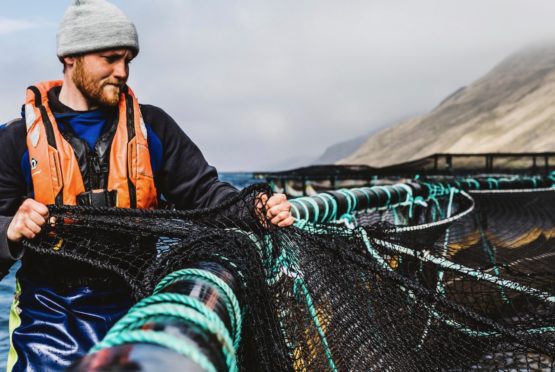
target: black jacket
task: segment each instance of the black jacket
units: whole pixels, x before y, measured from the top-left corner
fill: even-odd
[[[159,195],[179,209],[194,209],[214,206],[237,192],[234,187],[224,182],[219,181],[216,169],[208,164],[198,148],[169,115],[159,108],[151,105],[141,105],[141,111],[150,134],[154,133],[155,137],[148,145],[152,156],[156,156],[160,161],[154,169],[155,182]],[[7,228],[13,216],[24,199],[33,195],[31,176],[25,170],[29,168],[26,141],[26,128],[24,119],[17,119],[0,127],[0,266],[9,267],[14,260],[21,258],[22,252],[17,245],[7,243]],[[54,112],[71,110],[49,94],[51,106]]]

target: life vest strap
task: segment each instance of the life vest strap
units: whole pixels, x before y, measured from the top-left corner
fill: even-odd
[[[77,205],[81,206],[104,207],[115,207],[117,204],[117,191],[115,190],[96,189],[96,190],[87,191],[77,195]]]

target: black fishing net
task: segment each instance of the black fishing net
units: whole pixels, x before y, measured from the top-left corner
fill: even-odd
[[[396,370],[494,370],[553,369],[555,353],[555,199],[555,191],[455,193],[427,200],[414,200],[409,204],[357,212],[350,225],[297,223],[297,227],[278,228],[265,221],[261,195],[271,193],[266,185],[256,185],[243,190],[239,196],[214,209],[188,212],[163,210],[149,211],[79,207],[51,207],[51,214],[56,220],[36,239],[27,243],[28,253],[35,259],[66,260],[86,270],[99,270],[119,278],[137,300],[149,295],[160,280],[168,274],[201,261],[218,263],[232,273],[240,283],[236,295],[241,305],[243,324],[238,360],[241,370]]]

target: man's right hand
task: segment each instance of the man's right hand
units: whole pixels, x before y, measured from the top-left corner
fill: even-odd
[[[12,220],[7,230],[7,237],[10,242],[20,242],[23,238],[32,239],[38,234],[46,223],[48,219],[49,212],[47,207],[43,204],[38,202],[33,199],[26,199],[21,205]]]

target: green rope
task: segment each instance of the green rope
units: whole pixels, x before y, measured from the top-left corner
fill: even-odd
[[[412,219],[413,217],[413,213],[414,205],[417,204],[425,202],[424,198],[420,196],[416,196],[418,197],[411,197],[409,205],[408,213],[409,219]]]
[[[361,193],[362,192],[366,199],[368,207],[370,204],[371,206],[371,197],[369,192],[370,188],[360,188]]]
[[[386,204],[383,206],[386,207],[386,208],[390,206],[391,200],[391,194],[387,187],[381,186],[376,186],[376,188],[383,190],[386,194],[388,199],[387,200]]]
[[[210,321],[218,324],[218,327],[222,327],[228,331],[224,324],[218,315],[214,311],[210,309],[202,302],[192,297],[183,294],[171,293],[158,293],[158,294],[145,298],[131,308],[128,313],[131,313],[141,308],[158,304],[174,304],[183,305],[191,308],[198,312]],[[239,348],[239,344],[240,338],[235,335],[233,346],[237,349]]]
[[[309,292],[304,282],[301,278],[296,278],[294,285],[294,291],[297,296],[298,294],[298,286],[302,289],[310,315],[315,325],[321,341],[329,366],[333,371],[337,371],[326,337],[321,325],[311,297]]]
[[[537,187],[537,181],[538,181],[536,177],[532,177],[531,181],[532,181],[534,189],[535,188]]]
[[[339,221],[343,221],[346,227],[350,229],[352,229],[356,227],[357,223],[357,221],[354,215],[353,214],[345,213],[340,217]]]
[[[467,328],[462,325],[439,314],[434,308],[424,304],[431,312],[434,317],[455,328],[464,333],[474,336],[497,336],[498,332],[483,332],[477,331]],[[381,267],[389,271],[393,271],[392,269],[372,246],[365,230],[361,228],[357,231],[361,233],[361,237],[369,253],[378,263]],[[542,327],[544,328],[533,329],[522,331],[531,334],[540,334],[544,333],[555,332],[555,327]],[[507,281],[503,281],[505,285],[514,289],[527,291],[524,286],[516,285],[516,286],[512,283]],[[420,344],[418,348],[422,347],[427,331],[425,330],[422,336]],[[555,301],[553,298],[547,298],[548,301],[553,302]],[[413,292],[409,291],[409,297]],[[538,290],[532,289],[534,292]],[[401,248],[399,245],[397,249]]]
[[[434,317],[448,325],[464,333],[474,337],[498,337],[503,335],[499,332],[493,331],[479,331],[471,329],[457,322],[446,317],[435,311],[433,313]],[[524,329],[517,332],[521,333],[534,334],[539,334],[550,333],[555,332],[555,327],[541,327],[539,328]]]
[[[336,218],[337,212],[337,202],[333,197],[332,195],[325,193],[324,194],[320,194],[327,199],[326,206],[326,212],[328,211],[328,207],[330,204],[332,210],[329,217],[321,222],[326,222],[335,218]],[[327,212],[326,214],[327,217]]]
[[[290,202],[291,206],[291,213],[295,220],[299,220],[300,219],[300,215],[299,211],[297,207],[297,202],[296,204],[295,200],[291,200]]]
[[[438,199],[434,197],[435,198],[431,199],[434,203],[435,207],[435,209],[439,214],[439,218],[440,220],[445,219],[445,215],[443,210]]]
[[[475,217],[480,234],[480,238],[482,245],[482,247],[488,257],[490,262],[492,265],[495,275],[500,276],[502,275],[496,263],[494,252],[495,247],[489,244],[489,242],[484,233],[480,218],[480,217],[477,213]],[[506,294],[504,288],[498,285],[499,292],[502,299],[505,304],[509,304],[510,303],[509,299]]]
[[[490,189],[499,188],[499,181],[497,179],[490,177],[488,178],[487,179],[488,185]]]
[[[400,224],[400,220],[397,212],[397,208],[395,207],[391,207],[390,210],[391,210],[393,215],[393,219],[394,225],[399,226]]]
[[[342,194],[346,197],[348,206],[347,207],[347,211],[344,213],[351,213],[356,209],[357,201],[356,197],[350,190],[346,189],[341,189],[336,191]]]
[[[216,336],[217,340],[222,344],[222,350],[225,356],[226,363],[230,369],[236,364],[235,349],[227,328],[221,320],[216,315],[216,320],[207,318],[202,314],[193,309],[183,306],[171,304],[156,304],[141,308],[128,313],[127,315],[115,324],[104,340],[115,339],[132,331],[139,328],[156,317],[165,316],[184,320],[185,322],[195,324],[203,330]]]
[[[198,326],[204,330],[214,334],[223,345],[226,350],[234,352],[234,346],[226,326],[220,318],[212,316],[208,317],[192,308],[171,303],[169,304],[163,304],[157,303],[135,309],[117,322],[109,331],[108,335],[115,335],[135,328],[139,328],[143,325],[151,321],[153,317],[167,316],[184,320]]]
[[[319,220],[319,209],[318,204],[312,199],[314,198],[303,198],[302,202],[308,202],[313,207],[314,215],[314,220],[317,221]]]
[[[322,218],[323,223],[326,219],[328,215],[329,210],[328,201],[330,199],[326,199],[323,195],[328,195],[326,196],[332,197],[328,194],[317,194],[313,196],[323,201],[324,205],[324,210]],[[315,219],[316,221],[318,220],[316,219]]]
[[[425,262],[431,262],[447,270],[453,270],[458,272],[478,279],[483,280],[517,291],[531,295],[541,300],[551,303],[555,303],[555,295],[530,287],[508,280],[502,279],[497,276],[482,272],[466,266],[454,263],[443,258],[435,256],[426,251],[421,252],[379,239],[376,239],[376,242],[385,248],[392,251],[409,255]]]
[[[136,330],[116,335],[105,338],[92,349],[89,353],[93,353],[103,349],[130,343],[147,343],[161,346],[174,351],[190,359],[197,364],[203,369],[208,372],[217,372],[215,367],[203,353],[199,351],[195,345],[183,342],[183,340],[177,337],[165,333],[153,331],[146,331]],[[232,370],[237,372],[237,367]]]
[[[443,270],[438,270],[438,274],[437,278],[438,280],[436,290],[439,293],[444,294],[445,290],[442,283],[444,274]],[[445,259],[448,255],[448,244],[449,240],[450,228],[446,228],[445,235],[443,245],[443,250],[442,255]],[[455,190],[456,189],[452,188],[449,196],[449,200],[447,208],[447,212],[446,214],[447,218],[451,217],[453,203],[454,199]]]
[[[420,350],[423,346],[426,339],[428,335],[432,320],[433,314],[435,310],[435,304],[430,307],[430,314],[429,314],[422,334],[420,340],[417,350]],[[437,273],[436,293],[441,295],[445,295],[445,289],[443,283],[444,271],[440,269]],[[442,255],[444,257],[448,257],[448,247],[450,228],[447,228],[445,232]],[[455,189],[451,188],[449,196],[449,200],[446,214],[447,218],[451,217],[453,200],[454,199]],[[422,261],[419,262],[422,264]]]
[[[156,294],[170,284],[177,280],[194,279],[203,279],[214,285],[224,293],[224,303],[229,313],[232,325],[233,333],[235,335],[236,343],[238,343],[240,339],[241,328],[242,324],[242,318],[239,303],[232,290],[224,281],[213,274],[205,270],[195,269],[182,269],[168,275],[160,281],[154,290],[153,294]]]
[[[393,271],[393,270],[389,264],[385,261],[373,247],[370,242],[370,240],[367,234],[366,230],[362,229],[364,228],[360,228],[356,231],[359,233],[362,240],[366,247],[368,252],[378,263],[381,267],[388,271]]]
[[[309,211],[307,207],[302,201],[303,200],[299,200],[298,203],[302,207],[304,211],[306,216],[309,216]]]

